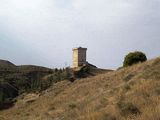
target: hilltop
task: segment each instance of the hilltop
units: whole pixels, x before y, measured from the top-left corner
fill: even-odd
[[[74,120],[127,120],[160,120],[160,58],[156,58],[156,59],[134,65],[130,67],[120,69],[120,70],[108,72],[94,76],[91,76],[87,78],[83,78],[72,82],[65,80],[52,85],[51,87],[41,93],[25,94],[17,98],[15,106],[7,110],[0,111],[0,119],[3,120]]]
[[[0,58],[0,71],[4,70],[8,70],[6,69],[10,70],[14,68],[14,72],[15,71],[18,69],[22,70],[20,71],[27,70],[33,71],[37,70],[46,71],[51,69],[45,67],[33,65],[22,65],[18,66],[9,61],[5,60],[1,60]]]

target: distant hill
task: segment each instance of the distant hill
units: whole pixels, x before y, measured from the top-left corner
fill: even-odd
[[[18,68],[19,69],[23,71],[48,71],[52,69],[44,67],[40,66],[28,65],[20,65],[22,66],[17,66]]]
[[[49,88],[42,92],[23,95],[18,97],[15,106],[9,109],[4,111],[0,111],[0,120],[21,120],[19,119],[27,120],[160,120],[160,57],[152,60],[142,63],[137,64],[130,67],[119,69],[121,70],[107,72],[107,71],[102,74],[97,75],[86,78],[79,79],[74,82],[66,81],[62,81],[55,84]]]
[[[0,60],[0,71],[8,71],[6,70],[13,71],[11,70],[16,71],[21,71],[19,72],[24,71],[47,71],[52,70],[50,68],[42,67],[42,66],[28,65],[23,65],[17,66],[10,62],[11,61],[4,60]]]
[[[19,95],[25,92],[37,91],[45,89],[49,86],[50,86],[47,80],[45,81],[44,82],[43,77],[47,75],[52,74],[53,70],[48,68],[42,67],[41,66],[25,65],[17,66],[12,63],[8,61],[2,60],[0,60],[0,109],[2,108],[2,104],[3,105],[6,103],[10,103],[13,99],[14,98]]]
[[[17,67],[14,65],[14,64],[8,61],[4,60],[0,60],[0,69],[5,68]]]

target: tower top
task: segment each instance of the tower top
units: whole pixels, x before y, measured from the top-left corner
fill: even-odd
[[[73,48],[73,50],[87,50],[87,48],[79,47],[75,47],[77,48]]]

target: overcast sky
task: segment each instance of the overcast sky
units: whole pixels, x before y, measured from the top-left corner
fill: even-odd
[[[29,64],[40,65],[53,68],[56,67],[64,67],[72,64],[72,48],[80,46],[88,48],[87,55],[87,60],[91,63],[99,67],[106,68],[110,68],[114,69],[121,66],[125,55],[131,51],[143,51],[149,59],[160,56],[160,0],[0,0],[0,59],[6,59],[18,65],[23,64]]]

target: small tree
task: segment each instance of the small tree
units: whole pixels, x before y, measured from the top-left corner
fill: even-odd
[[[138,51],[134,52],[132,52],[125,56],[124,62],[123,63],[123,67],[131,66],[132,65],[137,63],[146,61],[147,59],[146,55],[142,52]]]

